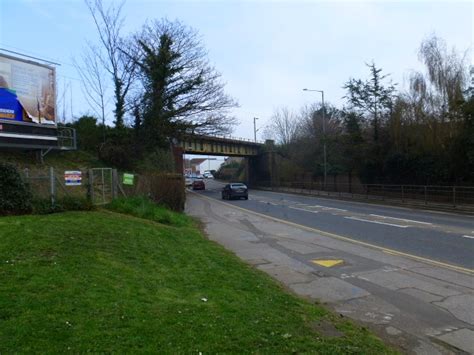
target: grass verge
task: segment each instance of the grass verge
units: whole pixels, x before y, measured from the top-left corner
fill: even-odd
[[[379,340],[366,330],[333,315],[320,306],[311,304],[287,293],[266,275],[246,265],[221,247],[205,239],[188,217],[172,213],[167,226],[129,216],[103,211],[91,212],[70,212],[50,215],[5,217],[0,219],[0,353],[29,352],[53,353],[72,352],[118,352],[201,353],[234,352],[280,353],[303,352],[329,354],[375,354],[392,353]],[[330,324],[336,336],[323,335],[319,324]],[[154,213],[146,212],[136,214],[160,221],[159,211]]]
[[[180,213],[176,213],[163,206],[158,205],[146,198],[142,197],[130,197],[126,198],[119,198],[114,200],[105,207],[108,209],[117,212],[131,215],[137,217],[150,220],[155,222],[178,227],[189,226],[192,220],[184,214]]]

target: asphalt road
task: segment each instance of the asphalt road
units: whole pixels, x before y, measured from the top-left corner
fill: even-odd
[[[224,201],[233,205],[284,220],[382,247],[444,263],[474,270],[474,216],[461,215],[439,212],[435,212],[396,207],[375,205],[363,203],[320,198],[257,190],[249,190],[249,200],[238,200]],[[220,191],[225,184],[211,180],[206,180],[206,190],[196,192],[211,198],[221,199]]]

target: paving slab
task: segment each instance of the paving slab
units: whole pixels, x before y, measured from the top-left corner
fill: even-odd
[[[470,329],[464,329],[466,328],[453,331],[448,333],[437,337],[439,339],[453,346],[470,354],[474,354],[474,331]]]
[[[308,283],[293,284],[289,285],[292,290],[299,294],[328,303],[333,303],[346,300],[368,296],[370,293],[347,282],[334,277],[324,277]]]
[[[420,290],[416,288],[408,288],[404,289],[399,289],[399,292],[405,293],[406,294],[417,298],[423,301],[428,303],[442,300],[443,298],[442,296],[436,295]]]
[[[463,294],[465,295],[460,295],[448,297],[441,302],[435,302],[435,304],[447,310],[457,318],[471,325],[474,325],[474,295],[470,294]]]
[[[289,285],[296,283],[305,283],[314,280],[315,276],[311,274],[299,272],[290,267],[272,264],[261,264],[257,268],[267,273],[284,284]]]
[[[428,282],[415,275],[407,275],[402,272],[387,270],[383,270],[375,272],[369,273],[364,273],[363,277],[367,280],[376,284],[393,290],[409,288],[416,288],[426,292],[445,297],[461,294],[460,292],[447,285],[439,285],[438,287],[436,280]]]
[[[392,320],[400,315],[400,309],[390,303],[383,300],[373,295],[367,296],[367,297],[352,299],[346,302],[339,303],[335,308],[337,312],[353,319],[361,320],[367,323],[388,325],[392,323]],[[396,327],[399,329],[404,329],[401,327]]]
[[[296,252],[305,255],[305,254],[320,253],[324,253],[329,252],[332,250],[331,249],[319,246],[313,244],[313,245],[306,243],[302,243],[287,241],[279,241],[278,244],[285,248]]]
[[[458,286],[465,287],[473,291],[474,291],[474,281],[473,276],[445,269],[429,267],[423,266],[425,267],[416,267],[409,269],[414,273],[418,273],[425,276],[434,278],[445,281]]]

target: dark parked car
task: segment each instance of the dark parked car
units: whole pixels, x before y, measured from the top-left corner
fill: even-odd
[[[242,197],[247,200],[248,198],[248,189],[246,185],[242,183],[233,183],[225,185],[225,186],[222,191],[222,199],[227,199],[229,200],[233,198],[242,198]]]
[[[201,179],[195,179],[192,183],[192,189],[195,190],[205,190],[205,184],[203,180]]]

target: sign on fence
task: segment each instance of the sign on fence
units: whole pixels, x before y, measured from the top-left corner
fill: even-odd
[[[134,175],[132,174],[124,173],[123,176],[123,184],[126,185],[133,185],[134,183]]]
[[[82,181],[82,172],[80,171],[65,171],[64,174],[65,185],[68,186],[77,186],[81,185]]]

